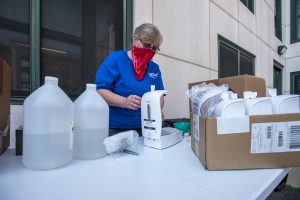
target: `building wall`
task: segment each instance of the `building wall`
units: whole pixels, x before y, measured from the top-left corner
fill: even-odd
[[[163,76],[165,87],[168,92],[164,109],[166,118],[178,118],[189,117],[189,111],[188,98],[185,93],[188,88],[188,83],[198,81],[218,78],[218,35],[222,36],[246,50],[255,55],[255,75],[264,78],[268,87],[273,87],[273,59],[285,66],[285,57],[277,55],[277,48],[282,42],[276,38],[275,34],[274,15],[274,0],[260,0],[255,1],[254,15],[240,0],[188,0],[184,1],[178,0],[146,0],[142,1],[134,0],[134,28],[142,23],[147,22],[156,24],[162,32],[164,38],[161,50],[154,59],[160,66]],[[287,84],[287,78],[284,77],[283,92],[288,92],[289,88],[289,84]],[[283,30],[283,38],[286,34]],[[284,23],[282,27],[287,27]]]

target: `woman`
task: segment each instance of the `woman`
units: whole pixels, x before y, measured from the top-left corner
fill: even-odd
[[[157,53],[162,42],[162,35],[156,26],[149,23],[145,23],[136,28],[133,35],[133,40],[132,49],[113,52],[100,66],[97,72],[95,84],[97,85],[97,90],[109,105],[110,109],[109,114],[109,135],[113,135],[119,132],[129,130],[137,130],[141,136],[141,99],[142,95],[150,90],[150,85],[155,85],[155,90],[163,90],[164,88],[160,70],[158,65],[152,61],[153,56]],[[163,107],[163,98],[161,103]]]

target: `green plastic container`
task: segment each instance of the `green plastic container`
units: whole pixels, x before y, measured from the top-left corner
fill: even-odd
[[[190,122],[174,122],[174,127],[180,130],[184,133],[186,133],[190,131]]]

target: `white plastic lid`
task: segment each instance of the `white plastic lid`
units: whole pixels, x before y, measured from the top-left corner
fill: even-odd
[[[152,88],[150,88],[152,92],[153,91],[155,90],[155,85],[151,85],[150,87]]]
[[[45,84],[49,84],[58,85],[58,78],[49,76],[45,76]]]
[[[253,99],[257,97],[257,92],[248,91],[244,91],[243,94],[244,99]]]
[[[277,89],[275,88],[267,88],[267,95],[268,97],[272,97],[277,96]]]
[[[94,84],[86,84],[86,90],[94,90],[92,91],[96,90],[96,85]]]

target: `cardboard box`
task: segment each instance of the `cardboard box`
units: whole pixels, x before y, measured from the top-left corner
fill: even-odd
[[[1,154],[9,147],[10,143],[10,107],[11,87],[11,68],[4,60],[0,58],[0,154]]]
[[[300,166],[300,113],[295,114],[266,115],[262,116],[251,116],[244,119],[226,119],[223,123],[221,118],[203,118],[192,114],[193,118],[192,129],[192,149],[205,168],[211,170],[243,169],[262,168],[275,168],[298,167]],[[222,133],[220,125],[231,121],[232,124],[240,124],[247,123],[247,118],[249,125],[246,129],[239,132],[242,127],[231,126],[232,130],[229,130]],[[281,133],[281,128],[285,130]],[[292,150],[287,148],[292,147]],[[288,137],[292,135],[294,137]],[[249,131],[246,130],[248,127]],[[258,131],[257,129],[262,129]]]
[[[227,77],[225,78],[210,80],[192,83],[189,84],[189,88],[200,83],[204,82],[209,83],[213,83],[217,85],[228,84],[230,89],[234,92],[238,94],[238,96],[242,98],[243,96],[243,92],[246,91],[250,91],[259,93],[257,95],[258,97],[262,97],[266,96],[266,87],[265,80],[262,78],[249,75],[241,75],[239,76]]]
[[[191,130],[192,148],[195,154],[206,169],[213,170],[245,169],[262,168],[275,168],[296,167],[300,167],[300,113],[294,114],[267,115],[255,116],[250,116],[235,118],[206,118],[200,117],[196,114],[191,113]],[[259,97],[265,96],[266,92],[266,87],[264,79],[247,75],[211,80],[205,82],[211,82],[217,85],[226,84],[241,97],[243,97],[243,91],[257,91]],[[189,83],[189,88],[197,84],[202,82]]]

